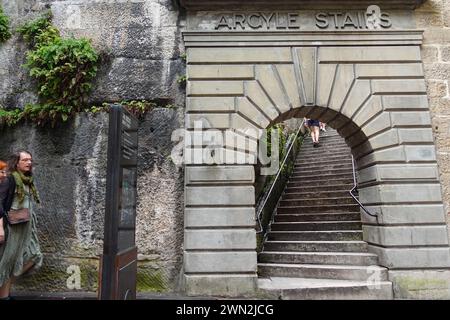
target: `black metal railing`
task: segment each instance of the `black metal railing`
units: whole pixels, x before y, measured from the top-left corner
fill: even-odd
[[[353,155],[352,156],[352,163],[353,179],[354,185],[353,187],[349,192],[352,197],[358,204],[365,213],[370,216],[378,218],[377,217],[379,216],[376,214],[374,214],[368,211],[365,207],[358,199],[354,194],[355,191],[357,191],[357,184],[355,167],[355,163]]]
[[[268,192],[264,196],[262,203],[259,207],[256,217],[259,227],[259,231],[257,231],[257,234],[262,234],[262,245],[265,242],[268,232],[271,223],[272,223],[275,210],[272,210],[267,228],[263,226],[262,216],[266,208],[267,203],[275,188],[287,161],[291,157],[294,150],[294,146],[298,138],[304,124],[304,120],[303,120],[297,131],[292,139],[293,140],[288,141],[288,149],[275,177]]]

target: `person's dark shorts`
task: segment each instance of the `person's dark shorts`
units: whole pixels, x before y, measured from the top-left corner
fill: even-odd
[[[309,119],[308,122],[308,126],[310,127],[315,126],[319,127],[320,125],[319,120],[317,120]]]

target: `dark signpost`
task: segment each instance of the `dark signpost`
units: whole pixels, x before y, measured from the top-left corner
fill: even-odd
[[[105,214],[104,242],[103,253],[101,260],[99,283],[99,298],[103,300],[123,300],[136,299],[137,249],[135,242],[137,172],[138,131],[138,120],[121,106],[114,105],[110,107],[108,149],[107,178]]]

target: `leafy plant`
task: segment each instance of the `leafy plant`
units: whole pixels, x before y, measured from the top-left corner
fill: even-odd
[[[51,22],[52,18],[52,14],[49,10],[41,17],[27,23],[21,27],[16,30],[22,35],[24,39],[33,49],[37,47],[49,44],[55,40],[60,37],[59,31],[53,26]]]
[[[177,78],[177,83],[181,84],[185,84],[187,80],[187,76],[186,75],[182,75]]]
[[[141,119],[145,117],[145,114],[153,109],[157,106],[156,103],[144,100],[139,101],[133,100],[131,101],[122,101],[121,104],[131,113],[136,117]]]
[[[38,95],[48,104],[59,105],[80,106],[83,102],[83,98],[88,94],[92,87],[91,81],[96,77],[97,69],[98,56],[87,39],[67,39],[55,38],[54,40],[46,44],[38,46],[36,50],[30,51],[27,55],[27,62],[25,66],[30,70],[30,75],[38,80]]]
[[[74,108],[70,106],[59,105],[43,104],[29,104],[25,106],[22,114],[22,118],[36,123],[39,125],[44,125],[48,123],[53,127],[60,122],[66,122],[74,112]]]
[[[3,11],[3,9],[0,5],[0,43],[7,41],[11,36],[11,34],[9,30],[9,20],[8,16],[5,15]]]
[[[7,110],[0,106],[0,123],[5,124],[8,126],[13,126],[17,124],[17,123],[21,121],[23,114],[21,109],[19,109]]]
[[[38,92],[40,103],[26,106],[20,119],[30,120],[39,124],[45,124],[50,122],[53,126],[58,122],[66,122],[75,112],[83,110],[84,99],[93,87],[91,83],[97,73],[97,66],[99,62],[99,56],[88,39],[62,38],[58,30],[51,23],[52,16],[51,12],[47,12],[43,16],[20,27],[18,31],[29,44],[30,49],[27,53],[26,64],[24,65],[29,71],[30,76],[37,80]]]

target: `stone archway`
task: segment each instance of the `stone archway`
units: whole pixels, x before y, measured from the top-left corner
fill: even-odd
[[[341,32],[297,32],[288,34],[264,32],[230,33],[188,32],[184,34],[187,51],[188,73],[186,121],[186,129],[193,129],[198,121],[206,121],[211,128],[221,131],[234,129],[224,135],[233,139],[247,129],[265,129],[271,124],[288,118],[307,116],[320,119],[336,129],[346,140],[357,160],[361,202],[379,215],[378,221],[363,215],[364,238],[380,259],[380,264],[389,268],[390,279],[395,282],[398,277],[413,276],[418,269],[422,272],[450,268],[450,254],[447,230],[442,201],[420,52],[421,31],[367,31]],[[256,156],[256,135],[254,140],[242,145],[222,148],[211,157],[220,153],[226,158],[220,165],[207,165],[208,161],[186,165],[184,272],[187,291],[191,294],[240,295],[251,293],[256,289],[256,254],[254,176],[253,162]],[[204,155],[204,147],[188,144],[185,151],[187,159],[198,153]],[[237,154],[246,160],[242,165],[226,159],[230,154],[232,160]]]

